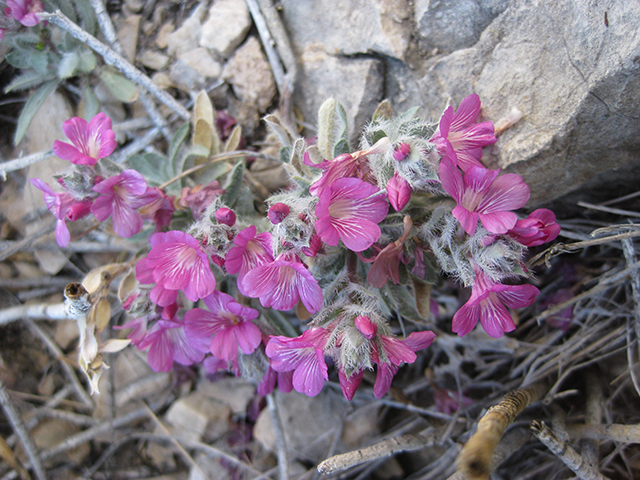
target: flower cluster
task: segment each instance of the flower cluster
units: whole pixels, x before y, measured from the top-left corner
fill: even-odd
[[[112,154],[116,147],[115,134],[112,129],[111,119],[103,113],[99,113],[89,122],[77,116],[63,123],[63,131],[70,140],[71,144],[56,140],[53,146],[54,153],[59,157],[70,162],[76,166],[75,170],[57,179],[64,192],[57,193],[47,184],[40,179],[31,179],[31,183],[43,192],[47,207],[57,220],[55,235],[58,246],[67,247],[70,241],[70,233],[65,221],[74,222],[92,213],[98,221],[103,222],[111,218],[111,224],[114,232],[124,238],[130,238],[142,230],[144,218],[154,222],[158,230],[168,226],[174,211],[173,201],[161,189],[149,187],[141,174],[133,169],[116,169],[120,172],[105,179],[96,167],[98,160],[105,158]],[[111,163],[107,166],[113,170],[115,165]]]
[[[419,298],[420,287],[435,282],[433,264],[471,289],[471,297],[454,316],[451,330],[461,336],[470,333],[479,321],[488,335],[496,338],[516,328],[508,309],[531,305],[539,292],[534,286],[513,284],[514,279],[528,275],[523,262],[525,249],[554,239],[560,231],[552,212],[538,209],[522,220],[514,212],[529,201],[529,188],[520,176],[488,169],[481,163],[482,148],[497,141],[491,122],[475,123],[481,109],[478,95],[470,95],[457,110],[448,107],[436,126],[408,114],[393,119],[379,114],[363,131],[360,150],[352,151],[347,138],[318,138],[317,143],[291,139],[281,153],[292,187],[267,199],[267,221],[238,210],[224,191],[237,192],[242,176],[231,171],[223,188],[217,180],[203,186],[184,186],[177,201],[160,189],[148,187],[141,174],[130,168],[103,179],[99,161],[112,153],[116,145],[109,118],[101,113],[88,123],[76,118],[64,123],[64,131],[72,143],[55,142],[54,152],[76,165],[79,171],[60,180],[65,192],[56,194],[40,180],[31,181],[44,192],[47,206],[57,219],[56,239],[61,246],[70,242],[65,220],[76,220],[90,212],[101,222],[111,218],[112,232],[126,239],[141,231],[145,218],[156,223],[148,254],[136,262],[136,284],[124,304],[132,319],[121,328],[133,328],[128,338],[140,350],[148,349],[149,364],[156,370],[169,371],[175,361],[186,366],[201,362],[208,371],[228,370],[255,379],[262,395],[278,387],[317,396],[329,378],[332,364],[345,398],[353,398],[367,369],[377,371],[372,393],[377,399],[386,394],[400,365],[413,362],[435,339],[435,333],[424,329],[398,339],[388,313],[434,323],[432,303]],[[319,117],[320,131],[329,132],[340,108],[323,108]],[[310,319],[306,328],[298,330],[278,312],[294,309],[301,320]],[[170,229],[176,212],[185,228]]]

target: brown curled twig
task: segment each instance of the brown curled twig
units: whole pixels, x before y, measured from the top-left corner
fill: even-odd
[[[491,407],[483,417],[479,420],[477,429],[473,436],[466,442],[456,461],[458,466],[457,470],[470,480],[486,480],[491,472],[491,459],[495,450],[507,428],[525,408],[542,397],[546,390],[546,385],[542,383],[537,383],[528,387],[508,393],[501,402]]]

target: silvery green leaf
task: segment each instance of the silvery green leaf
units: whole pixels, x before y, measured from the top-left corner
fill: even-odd
[[[96,56],[91,50],[87,49],[82,49],[78,54],[79,58],[78,67],[78,71],[82,73],[88,73],[92,71],[96,68],[97,62]]]
[[[8,93],[12,91],[19,91],[35,87],[47,81],[53,80],[55,77],[54,75],[42,76],[39,72],[33,71],[26,71],[14,77],[9,84],[5,88],[5,93]]]
[[[330,98],[323,103],[318,112],[318,148],[325,159],[331,159],[341,154],[351,152],[348,140],[348,129],[347,114],[344,108],[337,100]]]
[[[189,123],[186,123],[180,127],[174,135],[169,148],[168,157],[168,162],[170,166],[170,175],[173,177],[182,173],[185,157],[180,158],[178,154],[180,148],[186,139],[189,132]]]
[[[225,193],[223,194],[222,199],[229,208],[233,208],[237,201],[243,182],[243,178],[245,166],[245,159],[243,158],[235,164],[228,176],[223,188],[225,189]]]
[[[44,84],[37,88],[26,103],[19,117],[14,138],[14,145],[16,145],[22,140],[27,129],[33,118],[47,98],[55,91],[59,84],[59,80],[55,79]]]
[[[77,52],[69,52],[63,54],[57,70],[58,72],[58,77],[62,80],[66,79],[73,76],[79,63],[79,56]]]
[[[139,172],[147,181],[150,185],[161,185],[169,179],[167,175],[164,172],[164,166],[168,163],[166,158],[160,155],[153,153],[140,154],[131,155],[126,162],[129,167]]]
[[[138,98],[138,91],[136,86],[134,83],[127,79],[119,73],[109,68],[105,68],[100,71],[99,75],[101,80],[118,100],[126,103],[130,103],[134,101]]]
[[[49,63],[49,54],[45,51],[35,50],[31,50],[28,54],[28,60],[29,66],[37,71],[42,74],[46,74]]]
[[[89,120],[95,116],[100,110],[101,105],[98,99],[93,90],[88,83],[85,83],[82,90],[84,105],[85,119]]]
[[[268,115],[264,117],[264,120],[267,125],[278,137],[283,147],[287,147],[291,146],[295,137],[291,133],[280,121],[278,117],[274,115]]]

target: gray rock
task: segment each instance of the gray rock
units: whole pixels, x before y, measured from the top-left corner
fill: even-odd
[[[235,49],[244,39],[251,26],[251,17],[247,6],[244,0],[218,0],[213,3],[209,10],[208,18],[202,25],[201,36],[199,42],[202,47],[208,48],[223,58],[227,58],[232,54]]]
[[[424,66],[424,75],[419,81],[420,96],[414,102],[423,106],[422,115],[437,119],[450,99],[457,105],[467,95],[475,91],[483,101],[483,117],[496,123],[517,106],[525,116],[500,136],[498,141],[485,155],[484,162],[491,167],[509,167],[508,171],[521,174],[532,189],[531,205],[547,202],[579,187],[596,174],[636,164],[639,143],[640,111],[637,94],[640,88],[640,32],[636,27],[640,20],[640,10],[635,4],[610,0],[577,4],[565,0],[554,2],[514,2],[487,28],[473,47],[429,59]],[[413,79],[396,77],[396,85],[411,87]],[[608,27],[604,22],[607,11]]]
[[[271,104],[276,93],[276,87],[270,66],[258,40],[254,37],[250,37],[233,55],[224,67],[223,78],[231,84],[236,95],[242,102],[254,104],[259,112],[264,112]]]
[[[196,71],[205,78],[219,78],[223,70],[221,64],[214,59],[207,49],[200,47],[198,48],[181,53],[177,58]]]
[[[373,52],[403,60],[411,35],[411,9],[407,0],[354,0],[341,2],[338,9],[334,0],[284,0],[281,2],[284,21],[296,49],[300,52],[311,45],[319,44],[330,54],[337,53],[350,55]]]
[[[332,97],[342,103],[346,110],[349,118],[353,121],[350,126],[353,147],[357,146],[357,140],[361,126],[370,119],[376,107],[383,97],[384,69],[382,61],[371,58],[346,58],[327,55],[321,47],[310,47],[303,52],[298,87],[294,95],[295,102],[302,112],[306,122],[315,123],[319,107],[328,98]]]
[[[206,13],[206,6],[200,3],[190,15],[177,30],[162,38],[162,42],[157,44],[160,46],[166,42],[169,55],[176,55],[194,49],[198,47],[202,32],[202,21]]]
[[[483,30],[490,24],[492,20],[505,10],[508,4],[508,0],[415,0],[415,16],[422,47],[428,49],[436,48],[441,51],[449,52],[471,46],[477,42]]]

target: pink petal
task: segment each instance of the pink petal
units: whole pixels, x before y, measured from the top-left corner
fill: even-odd
[[[429,331],[421,331],[417,332],[413,332],[401,342],[410,347],[414,352],[424,349],[431,345],[431,344],[436,337],[436,333]]]
[[[480,314],[480,309],[478,306],[465,304],[454,314],[452,325],[452,331],[456,333],[460,336],[463,336],[471,332],[478,322]]]
[[[238,344],[243,353],[250,354],[260,345],[262,338],[262,334],[260,330],[256,325],[249,321],[242,321],[236,327],[236,335]]]
[[[230,361],[238,356],[238,343],[234,328],[227,328],[219,331],[213,338],[211,344],[211,352],[217,357],[227,361]]]
[[[461,203],[465,189],[465,183],[463,180],[462,174],[449,157],[445,156],[441,160],[439,168],[439,176],[445,191],[459,204]]]
[[[111,216],[113,208],[113,196],[109,195],[102,195],[96,199],[91,207],[91,211],[94,215],[99,221],[105,221]]]
[[[70,242],[70,233],[66,224],[65,220],[57,220],[56,224],[55,235],[57,244],[61,247],[67,247]]]
[[[385,362],[378,364],[377,371],[376,379],[374,385],[373,393],[375,398],[378,399],[382,398],[388,391],[391,385],[394,376],[397,372],[397,367],[391,365]]]
[[[113,203],[112,220],[113,228],[116,234],[124,238],[130,238],[141,231],[143,224],[143,220],[140,214],[131,208],[117,197],[115,197]]]
[[[478,211],[482,213],[492,213],[498,211],[506,211],[519,209],[525,205],[529,199],[530,195],[530,190],[527,184],[523,181],[522,177],[516,174],[506,174],[496,179],[487,190],[483,199],[478,206]]]
[[[462,206],[459,205],[454,208],[452,212],[453,216],[457,219],[463,228],[469,235],[474,235],[480,215],[475,212],[471,212]]]
[[[348,377],[341,367],[339,370],[339,380],[342,392],[345,398],[350,401],[355,394],[357,389],[361,382],[364,374],[364,370],[360,370],[359,372],[353,373]]]
[[[296,369],[293,375],[293,386],[295,390],[308,396],[315,396],[319,394],[326,380],[328,380],[328,369],[323,356],[322,352],[316,352],[316,356],[309,356],[305,357]]]
[[[515,213],[506,211],[498,211],[500,212],[480,214],[479,217],[482,224],[489,232],[497,234],[504,234],[516,224],[517,216]]]
[[[88,156],[83,153],[74,146],[58,140],[54,140],[53,150],[55,155],[62,159],[67,160],[76,165],[88,165],[93,166],[97,163],[97,159]]]
[[[490,297],[489,299],[484,301],[479,305],[480,311],[480,322],[488,335],[495,338],[499,338],[503,336],[505,332],[509,332],[515,330],[516,327],[506,307],[496,298]]]
[[[474,93],[462,100],[455,114],[451,123],[451,130],[459,130],[469,125],[475,121],[480,111],[481,105],[480,99],[478,95]]]
[[[505,286],[508,288],[503,291],[498,292],[497,294],[501,301],[503,301],[506,306],[510,308],[521,308],[529,306],[534,303],[537,296],[540,292],[535,286],[527,284],[522,285],[517,285]]]

